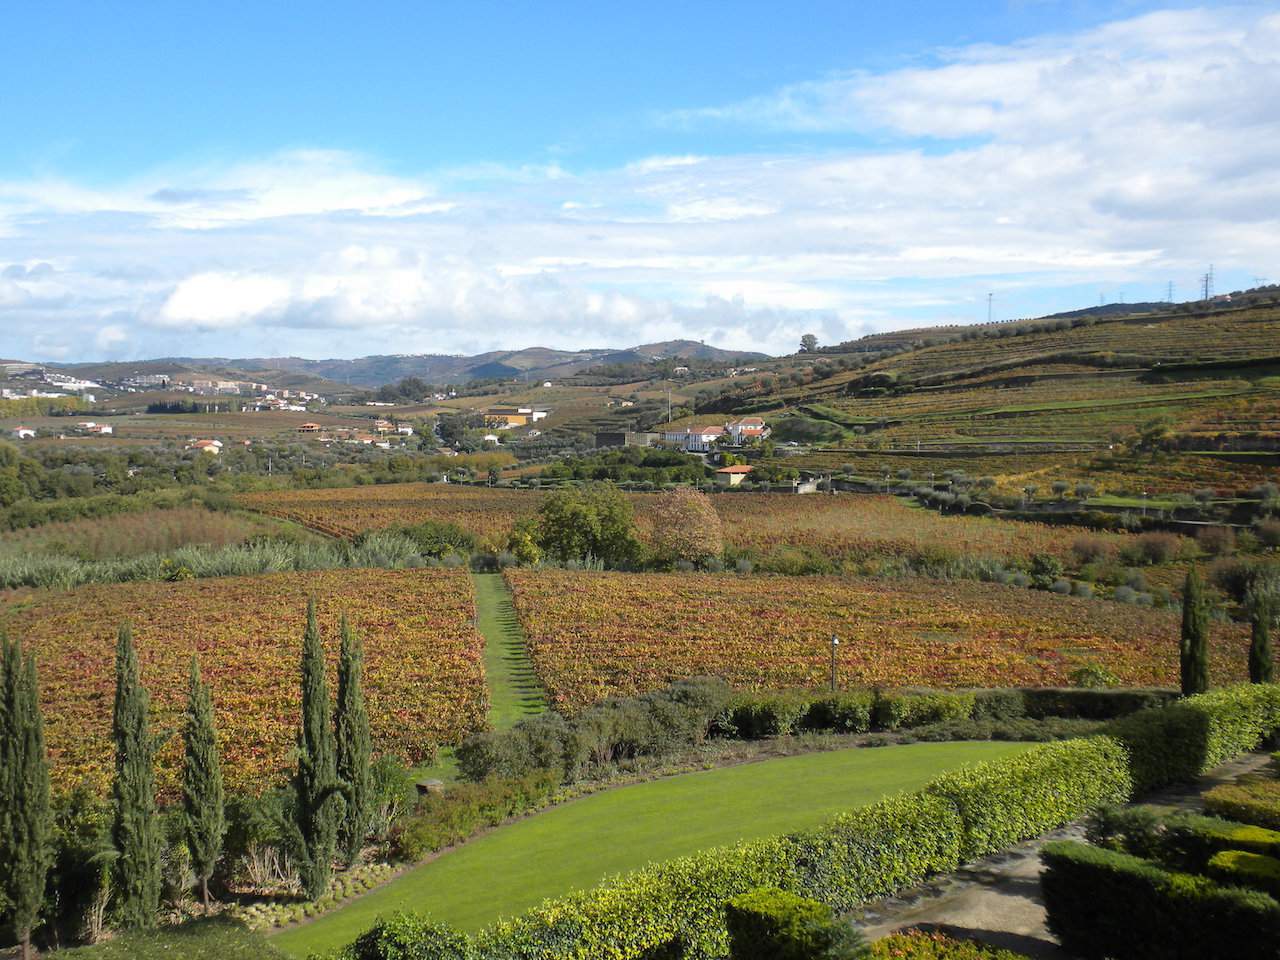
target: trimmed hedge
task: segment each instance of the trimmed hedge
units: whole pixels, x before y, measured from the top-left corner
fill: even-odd
[[[1172,869],[1196,873],[1203,872],[1212,857],[1221,851],[1238,850],[1280,857],[1280,832],[1221,818],[1182,812],[1163,815],[1158,808],[1146,806],[1130,807],[1101,807],[1090,819],[1088,839],[1093,843],[1106,848],[1157,861]]]
[[[858,960],[870,954],[864,940],[852,927],[835,921],[831,908],[825,904],[778,889],[764,888],[734,897],[726,905],[726,923],[730,944],[730,960]]]
[[[876,727],[886,730],[894,730],[950,720],[967,719],[973,715],[976,697],[974,692],[890,691],[878,694],[874,708],[873,722]]]
[[[1120,743],[1105,736],[1042,745],[1019,756],[945,774],[926,788],[929,793],[946,798],[956,806],[964,825],[961,857],[967,860],[1000,850],[1064,824],[1103,804],[1126,801],[1133,792],[1126,754]]]
[[[379,918],[375,925],[359,937],[340,953],[341,960],[473,960],[474,955],[467,937],[442,924],[434,923],[414,914],[399,913],[387,918]]]
[[[1166,706],[1178,698],[1178,690],[1158,688],[1125,688],[1103,689],[1065,688],[1028,688],[1020,690],[1026,715],[1038,719],[1052,717],[1109,720],[1128,715],[1144,709]]]
[[[1219,886],[1208,878],[1167,871],[1153,863],[1126,854],[1074,842],[1047,843],[1042,852],[1041,889],[1048,913],[1048,925],[1067,951],[1087,960],[1208,960],[1238,958],[1257,960],[1280,958],[1280,903],[1261,892]]]
[[[1220,689],[1197,695],[1164,707],[1146,709],[1113,722],[1107,732],[1125,744],[1129,751],[1135,787],[1140,793],[1173,783],[1193,780],[1229,759],[1256,748],[1280,728],[1280,684],[1250,684]]]
[[[876,942],[872,948],[872,957],[876,960],[1029,960],[1023,955],[970,940],[956,940],[941,933],[915,930],[891,935]]]
[[[1207,871],[1210,876],[1225,884],[1248,887],[1259,890],[1274,897],[1280,897],[1280,861],[1274,857],[1241,850],[1225,850],[1213,856],[1208,862]]]
[[[1271,830],[1280,830],[1280,779],[1244,781],[1220,785],[1207,792],[1203,799],[1206,810],[1218,816]]]

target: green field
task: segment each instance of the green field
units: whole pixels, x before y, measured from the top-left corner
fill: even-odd
[[[608,876],[719,845],[817,826],[833,815],[898,792],[917,789],[946,770],[977,761],[999,759],[1027,749],[1029,745],[992,742],[961,742],[813,753],[672,777],[599,793],[490,832],[410,872],[344,908],[278,934],[271,942],[297,958],[340,948],[369,927],[378,916],[411,909],[468,930],[478,929],[503,916],[512,916],[548,898],[595,885]]]
[[[286,956],[267,943],[261,936],[249,932],[235,922],[213,919],[192,921],[177,927],[165,927],[155,931],[124,934],[95,946],[58,951],[56,955],[77,960],[287,960]]]

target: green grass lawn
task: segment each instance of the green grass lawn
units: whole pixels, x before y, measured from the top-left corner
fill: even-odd
[[[493,831],[411,871],[395,881],[312,922],[280,932],[271,942],[297,958],[341,948],[370,926],[378,916],[412,909],[465,929],[476,930],[501,917],[514,915],[548,898],[595,885],[608,876],[714,846],[816,826],[837,813],[869,803],[889,794],[918,788],[942,772],[968,763],[1005,757],[1027,749],[1029,745],[997,742],[958,742],[819,752],[688,774],[607,791],[547,811]]]
[[[477,628],[485,639],[484,662],[490,697],[489,722],[494,729],[504,729],[525,718],[543,712],[546,708],[544,695],[528,655],[523,632],[513,605],[508,587],[500,574],[473,574],[477,611]]]
[[[56,956],[81,960],[201,960],[286,960],[286,956],[265,941],[261,936],[251,933],[235,922],[216,920],[197,920],[180,926],[143,933],[125,934],[95,946],[59,951]]]

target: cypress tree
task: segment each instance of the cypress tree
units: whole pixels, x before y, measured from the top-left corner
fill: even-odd
[[[327,891],[335,850],[341,799],[336,778],[334,734],[330,720],[330,702],[325,673],[324,649],[317,622],[314,598],[309,600],[301,663],[302,713],[298,741],[298,761],[295,779],[297,824],[300,843],[300,872],[304,891],[309,898],[315,899]]]
[[[148,723],[149,696],[140,681],[138,662],[129,625],[124,623],[119,630],[116,660],[116,691],[113,715],[113,738],[115,745],[115,777],[112,788],[113,814],[111,837],[114,849],[113,874],[119,918],[125,928],[147,928],[154,925],[160,901],[162,841],[155,800],[153,755],[154,747]]]
[[[201,680],[197,659],[193,657],[191,662],[189,694],[184,727],[185,756],[182,779],[184,833],[194,872],[199,884],[201,900],[207,913],[209,906],[208,882],[221,856],[223,839],[226,829],[223,782],[216,736],[210,687]]]
[[[0,901],[20,943],[22,960],[31,960],[31,932],[37,926],[43,902],[47,875],[53,861],[52,822],[48,768],[34,654],[24,658],[20,647],[5,640],[0,658],[3,680],[0,689],[0,789],[3,807],[0,811],[0,861],[6,870],[0,882],[4,889]]]
[[[1184,696],[1206,692],[1209,686],[1208,659],[1209,608],[1197,570],[1193,566],[1188,573],[1184,586],[1180,652],[1181,689]]]
[[[1269,683],[1273,681],[1274,661],[1270,634],[1276,614],[1279,598],[1269,585],[1257,584],[1247,593],[1245,605],[1251,625],[1251,640],[1248,665],[1250,681],[1254,683]]]
[[[362,688],[363,656],[362,641],[351,628],[344,613],[341,624],[341,648],[338,672],[338,686],[335,722],[336,736],[336,771],[339,782],[343,784],[345,805],[339,829],[339,848],[346,864],[351,865],[358,857],[369,830],[372,803],[371,758],[372,749],[368,717]]]

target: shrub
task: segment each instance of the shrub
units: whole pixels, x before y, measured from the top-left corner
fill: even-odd
[[[1042,850],[1041,888],[1048,914],[1048,925],[1067,951],[1088,960],[1204,960],[1208,958],[1280,958],[1280,904],[1263,893],[1220,887],[1207,878],[1166,871],[1154,863],[1126,854],[1072,842],[1050,842]]]
[[[784,736],[792,733],[810,710],[810,699],[805,693],[796,691],[775,692],[748,692],[739,694],[731,700],[728,710],[729,724],[739,737],[746,739],[756,739],[773,736]]]
[[[1049,554],[1040,553],[1034,555],[1031,559],[1029,570],[1032,586],[1038,589],[1046,590],[1051,588],[1054,583],[1061,579],[1063,568],[1061,561]]]
[[[1082,565],[1104,561],[1110,559],[1114,552],[1111,542],[1101,537],[1089,536],[1082,536],[1073,541],[1071,549],[1078,564]]]
[[[1018,756],[995,763],[985,763],[943,775],[927,787],[930,793],[947,798],[956,805],[965,827],[961,856],[968,860],[1004,848],[1071,821],[1101,805],[1127,800],[1133,791],[1125,753],[1119,742],[1103,736],[1042,745]]]
[[[1236,539],[1234,531],[1229,527],[1212,526],[1201,528],[1196,535],[1197,544],[1208,554],[1214,556],[1225,556],[1235,551]]]
[[[1135,786],[1139,793],[1172,783],[1192,780],[1231,758],[1255,748],[1280,727],[1280,684],[1251,684],[1219,689],[1194,696],[1162,708],[1150,708],[1115,721],[1107,731],[1126,745]]]
[[[836,692],[811,701],[802,722],[803,728],[809,730],[834,731],[844,733],[862,733],[870,731],[875,695],[868,691]]]
[[[892,730],[948,720],[965,719],[973,715],[976,696],[973,692],[930,692],[893,691],[882,693],[877,697],[873,715],[874,724],[881,729]]]
[[[412,862],[422,859],[432,853],[465,840],[480,830],[541,807],[551,800],[560,784],[559,774],[542,770],[519,778],[492,778],[480,783],[459,783],[440,794],[428,794],[421,799],[415,811],[402,819],[393,836],[399,857]]]
[[[1023,717],[1026,713],[1026,705],[1023,692],[1015,689],[992,689],[975,692],[975,697],[972,715],[975,720],[991,719],[1005,720]]]
[[[1280,897],[1280,861],[1274,857],[1241,850],[1226,850],[1214,855],[1208,862],[1207,873],[1224,884],[1254,888],[1275,897]]]
[[[1185,813],[1171,816],[1164,821],[1158,858],[1174,868],[1203,873],[1211,859],[1221,852],[1235,850],[1265,855],[1269,857],[1280,855],[1280,832],[1219,818]]]
[[[1274,830],[1280,830],[1280,780],[1266,779],[1224,784],[1213,788],[1204,795],[1204,806],[1208,812],[1225,818]]]
[[[1140,710],[1163,705],[1177,699],[1177,691],[1145,688],[1030,688],[1022,691],[1027,716],[1035,718],[1053,717],[1098,719],[1112,719],[1132,714]]]
[[[1125,603],[1135,603],[1138,595],[1134,589],[1126,585],[1122,585],[1116,587],[1113,593],[1113,599],[1118,602]]]
[[[1090,661],[1073,670],[1070,675],[1070,681],[1074,686],[1085,689],[1108,689],[1119,685],[1120,681],[1115,674],[1097,662]]]
[[[846,960],[868,956],[869,951],[859,934],[851,927],[835,920],[830,907],[825,904],[774,888],[763,888],[734,897],[726,905],[726,925],[729,937],[731,960]]]
[[[1176,534],[1155,531],[1139,535],[1121,551],[1121,556],[1128,562],[1141,565],[1153,565],[1166,563],[1176,558],[1180,550],[1181,540]]]
[[[1256,523],[1255,532],[1260,544],[1271,549],[1280,547],[1280,520],[1263,520]]]
[[[338,960],[470,960],[474,957],[466,936],[446,926],[434,923],[414,914],[398,913],[389,918],[381,918],[369,929],[339,953]]]
[[[1050,585],[1048,589],[1055,594],[1066,596],[1072,594],[1072,584],[1069,580],[1063,579],[1057,579]]]
[[[873,944],[871,956],[876,960],[1027,960],[1023,955],[969,940],[957,940],[939,932],[914,931],[890,935]]]

